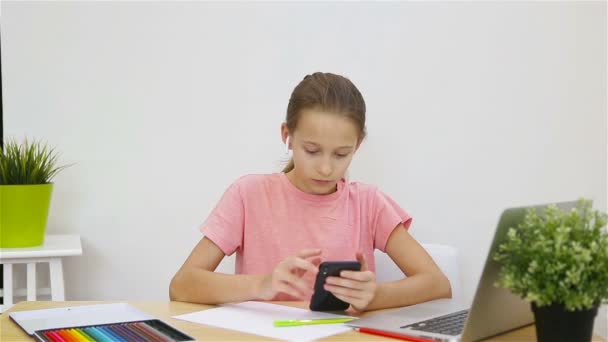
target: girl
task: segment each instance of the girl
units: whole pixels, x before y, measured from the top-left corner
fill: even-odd
[[[170,300],[214,304],[255,300],[309,300],[313,291],[314,281],[320,261],[358,260],[362,266],[361,271],[342,271],[339,277],[329,277],[324,285],[326,289],[358,311],[404,306],[452,295],[449,282],[427,253],[407,232],[412,218],[390,198],[373,186],[345,180],[345,174],[354,155],[365,136],[365,103],[358,89],[345,77],[328,73],[315,73],[305,77],[294,89],[288,104],[286,120],[281,126],[281,136],[288,149],[293,151],[293,157],[282,173],[243,176],[231,185],[201,227],[204,236],[172,279],[170,286]],[[374,248],[387,252],[407,277],[397,281],[378,284],[375,279]],[[221,259],[236,252],[236,275],[231,275],[214,272]]]

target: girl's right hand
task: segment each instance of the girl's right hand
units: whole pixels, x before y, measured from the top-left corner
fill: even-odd
[[[303,249],[294,256],[289,257],[280,262],[274,269],[272,273],[264,276],[258,291],[258,297],[263,300],[270,300],[275,297],[277,293],[282,292],[297,298],[305,299],[311,296],[314,289],[314,284],[304,279],[303,276],[307,271],[313,275],[312,279],[314,280],[318,271],[318,266],[320,262],[321,249]]]

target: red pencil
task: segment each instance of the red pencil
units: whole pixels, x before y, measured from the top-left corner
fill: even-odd
[[[414,342],[435,342],[438,340],[432,340],[416,336],[407,335],[390,332],[362,327],[354,329],[363,333],[371,334],[380,336],[394,338]]]

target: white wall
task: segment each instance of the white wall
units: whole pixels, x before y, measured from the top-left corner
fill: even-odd
[[[70,259],[65,267],[67,299],[167,299],[169,280],[202,235],[196,230],[229,184],[241,174],[279,171],[284,152],[278,132],[292,88],[309,72],[329,71],[346,75],[357,84],[367,101],[369,137],[351,167],[351,178],[379,185],[414,216],[413,235],[421,241],[453,244],[461,251],[465,295],[472,296],[499,215],[505,207],[574,199],[582,196],[594,199],[597,208],[607,208],[606,2],[462,3],[207,3],[1,2],[2,57],[6,136],[44,138],[59,149],[62,163],[76,163],[57,177],[48,227],[49,233],[77,233],[82,236],[84,256]],[[606,319],[598,324],[606,337]],[[230,272],[230,262],[221,268]]]

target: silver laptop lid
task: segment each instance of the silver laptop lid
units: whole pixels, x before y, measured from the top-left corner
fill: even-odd
[[[509,290],[493,286],[498,278],[500,266],[493,257],[497,250],[499,245],[505,241],[508,229],[516,226],[523,221],[527,209],[531,208],[540,213],[548,204],[508,209],[504,211],[499,220],[492,244],[489,250],[483,270],[465,326],[461,339],[463,341],[474,341],[508,331],[534,322],[534,318],[530,308],[530,304],[519,297],[512,294]],[[560,208],[568,210],[577,206],[575,200],[570,202],[554,203]]]

